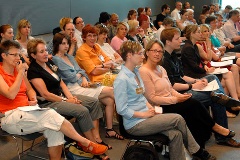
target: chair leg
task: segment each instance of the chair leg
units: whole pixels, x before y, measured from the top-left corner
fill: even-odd
[[[18,159],[21,160],[21,154],[20,156],[19,146],[17,140],[18,139],[14,136],[11,137],[15,140],[18,156]]]
[[[24,141],[25,140],[21,139],[22,143],[21,141],[22,145],[21,143],[21,153],[20,150],[19,145],[17,139],[18,138],[12,135],[12,137],[15,141],[18,155],[18,159],[21,160],[21,156],[22,156],[24,152],[28,150],[33,151],[33,147],[35,142],[35,140],[32,140],[32,143],[29,149],[25,150],[24,149],[24,143],[23,145]],[[44,160],[47,160],[47,158],[42,157],[38,156],[28,153],[27,156],[29,156]]]

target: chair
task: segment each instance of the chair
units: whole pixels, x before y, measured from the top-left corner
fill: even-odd
[[[11,134],[6,132],[0,128],[0,136],[10,136],[15,140],[17,152],[18,154],[18,159],[21,160],[21,156],[27,151],[30,150],[28,151],[33,151],[34,144],[36,139],[44,135],[41,133],[36,132],[31,134],[23,135],[19,135]],[[32,141],[32,142],[31,146],[27,149],[24,150],[24,141]],[[27,155],[33,157],[40,159],[44,159],[44,160],[48,158],[46,158],[42,157],[28,153]],[[20,153],[19,144],[17,138],[21,139],[21,151]],[[4,117],[4,115],[0,113],[0,118]]]
[[[129,139],[129,142],[128,142],[124,151],[122,155],[121,160],[122,160],[125,152],[132,142],[137,143],[147,143],[151,145],[156,149],[155,145],[156,141],[157,143],[162,146],[158,146],[161,147],[164,145],[168,145],[169,143],[169,138],[165,135],[161,134],[157,134],[145,136],[138,136],[132,135],[128,133],[127,132],[124,127],[123,124],[123,119],[121,115],[119,115],[119,131],[121,135],[127,139]]]

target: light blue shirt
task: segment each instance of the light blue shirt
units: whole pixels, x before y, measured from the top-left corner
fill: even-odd
[[[72,63],[73,67],[69,65],[61,58],[57,56],[53,56],[52,61],[58,66],[58,70],[60,74],[62,79],[66,84],[73,83],[78,83],[80,85],[82,82],[82,77],[86,77],[86,78],[89,82],[89,79],[86,73],[85,74],[85,70],[81,69],[75,60],[74,57],[68,54],[65,54],[65,56],[67,56],[71,63]],[[75,75],[79,73],[83,76],[78,79],[79,78]]]
[[[119,114],[123,116],[123,123],[126,130],[130,129],[131,128],[140,122],[144,121],[146,119],[133,117],[133,115],[135,111],[144,112],[148,110],[147,106],[146,105],[147,101],[143,94],[138,94],[136,93],[136,89],[140,87],[143,87],[143,92],[144,90],[144,85],[137,68],[134,69],[135,74],[123,65],[122,64],[122,68],[114,82],[114,92],[116,107],[118,114]],[[140,86],[138,86],[138,84],[135,78],[136,74],[140,82]]]

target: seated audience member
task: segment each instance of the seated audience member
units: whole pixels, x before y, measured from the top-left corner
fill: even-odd
[[[156,34],[156,38],[160,41],[161,32],[165,29],[168,28],[172,27],[174,23],[173,19],[170,17],[166,17],[163,21],[162,25],[160,27],[157,31]]]
[[[63,31],[63,27],[66,23],[70,23],[71,22],[72,24],[73,20],[73,19],[69,17],[62,17],[59,21],[59,26],[53,29],[53,35],[55,35],[55,34],[60,32]]]
[[[73,19],[73,23],[75,27],[74,37],[75,35],[77,43],[77,48],[78,48],[83,44],[82,35],[82,29],[85,25],[83,19],[80,17],[76,17]]]
[[[109,13],[105,12],[101,12],[100,14],[99,21],[94,25],[101,24],[102,24],[106,26],[109,24],[109,19],[110,21],[111,15]]]
[[[70,37],[71,43],[71,44],[67,53],[74,56],[76,55],[77,45],[77,40],[75,36],[75,29],[74,24],[70,22],[71,23],[66,23],[64,27],[63,28],[63,32]]]
[[[229,18],[227,22],[226,21],[224,25],[223,26],[223,31],[225,34],[227,38],[231,39],[233,44],[235,45],[240,44],[240,34],[236,28],[235,25],[235,23],[239,21],[240,14],[238,10],[231,10],[229,14]]]
[[[32,38],[34,37],[30,36],[31,32],[31,25],[29,21],[25,19],[21,19],[18,23],[17,28],[16,39],[17,43],[18,41],[21,46],[21,53],[20,55],[29,66],[30,63],[27,51],[27,44],[29,40],[34,39]]]
[[[34,40],[29,40],[27,48],[31,63],[27,72],[27,76],[33,87],[39,97],[39,104],[44,104],[44,107],[54,108],[54,110],[60,114],[68,116],[72,116],[76,118],[76,123],[80,130],[80,132],[84,133],[85,137],[92,141],[100,143],[105,145],[111,148],[111,147],[104,143],[101,138],[99,134],[99,118],[101,118],[103,114],[101,108],[101,106],[97,99],[91,97],[79,95],[73,96],[65,84],[62,80],[57,68],[51,60],[48,60],[48,54],[46,50],[46,45],[44,41],[40,39],[36,39]]]
[[[125,18],[123,21],[124,22],[128,22],[128,20],[137,20],[137,11],[134,9],[133,9],[129,10],[126,20]]]
[[[166,71],[170,82],[171,82],[173,89],[181,93],[192,93],[192,98],[197,100],[203,103],[207,107],[211,105],[212,116],[214,121],[223,127],[228,128],[228,125],[226,113],[226,107],[225,109],[226,104],[222,104],[210,97],[212,92],[208,91],[196,91],[192,89],[197,89],[201,90],[206,84],[214,80],[218,81],[219,89],[215,91],[216,94],[220,94],[224,95],[224,91],[222,86],[218,79],[215,75],[209,75],[204,77],[200,80],[184,75],[181,62],[174,51],[180,48],[181,42],[180,35],[180,31],[176,28],[164,29],[161,35],[161,41],[163,42],[165,51],[164,52],[164,59],[163,57],[162,65]],[[227,145],[235,147],[240,147],[240,143],[235,140],[231,138],[227,138],[215,133],[215,138],[217,143],[223,145]],[[227,106],[231,108],[231,105]]]
[[[210,3],[209,8],[210,6],[209,15],[214,15],[215,13],[215,7],[216,9],[215,4],[211,4]]]
[[[99,101],[105,105],[106,119],[106,123],[107,127],[106,132],[106,137],[108,138],[112,137],[118,139],[123,140],[123,137],[121,136],[113,130],[112,126],[113,122],[113,115],[115,107],[114,97],[113,92],[113,88],[111,87],[101,86],[94,88],[89,88],[90,86],[89,79],[87,75],[84,70],[79,67],[73,56],[69,55],[66,53],[69,47],[69,37],[68,37],[63,34],[58,33],[54,36],[53,41],[54,49],[53,53],[54,55],[52,59],[54,63],[58,66],[58,70],[62,78],[62,79],[67,86],[70,92],[74,95],[82,95],[91,97],[99,99]]]
[[[189,2],[185,2],[183,5],[183,9],[190,9],[190,7],[191,7]]]
[[[142,28],[139,27],[139,22],[136,20],[128,20],[129,29],[128,33],[126,37],[127,39],[133,41],[137,41],[144,47],[145,47],[147,43],[146,38],[141,38],[145,36],[145,34]]]
[[[138,19],[140,28],[142,28],[144,32],[144,37],[140,37],[142,38],[146,38],[146,45],[150,40],[155,38],[155,36],[152,29],[150,27],[150,20],[148,16],[144,14],[142,14],[138,17],[137,21]]]
[[[137,9],[138,17],[142,14],[143,14],[147,15],[146,14],[145,8],[140,7],[140,8]]]
[[[226,22],[229,18],[229,14],[232,9],[233,9],[231,5],[226,5],[225,9],[220,12],[219,14],[221,14],[223,18],[223,21]]]
[[[101,48],[106,55],[114,62],[118,64],[121,64],[123,61],[121,57],[109,44],[110,43],[106,43],[107,36],[108,32],[108,28],[105,25],[99,24],[95,26],[99,29],[99,31],[97,41],[97,43]]]
[[[191,24],[197,24],[196,20],[194,18],[194,10],[192,9],[187,9],[188,13],[187,23],[188,25]]]
[[[100,46],[96,44],[98,33],[98,28],[89,24],[83,28],[82,33],[82,37],[84,42],[83,44],[77,51],[75,59],[80,67],[85,70],[91,82],[100,82],[104,79],[104,74],[110,71],[110,69],[114,67],[114,63],[103,51]]]
[[[166,71],[163,67],[159,65],[162,61],[164,50],[163,45],[160,41],[156,40],[151,40],[148,44],[145,50],[144,56],[146,61],[143,66],[140,67],[139,71],[145,87],[145,92],[144,94],[148,101],[154,106],[159,106],[163,108],[163,113],[176,113],[181,115],[185,120],[194,138],[201,147],[205,148],[205,143],[210,137],[212,131],[217,133],[223,136],[223,137],[230,138],[234,135],[233,132],[221,126],[214,122],[214,121],[202,103],[192,98],[190,93],[188,94],[182,94],[173,89],[167,75]]]
[[[111,42],[112,38],[116,35],[117,31],[117,27],[119,22],[119,17],[116,13],[112,13],[114,14],[111,14],[110,22],[107,26],[109,30],[108,37],[109,42]]]
[[[196,44],[197,41],[201,40],[202,33],[201,35],[200,28],[196,25],[188,25],[185,30],[186,38],[188,39],[183,47],[181,53],[181,58],[183,66],[184,74],[191,77],[196,78],[201,78],[205,76],[206,76],[206,74],[212,73],[215,69],[216,68],[210,66],[210,67],[206,65],[201,60],[199,47]],[[235,83],[232,72],[230,71],[226,73],[223,73],[222,76],[221,83],[223,84],[226,94],[230,93],[230,94],[234,99],[238,100],[238,95],[236,89]],[[233,108],[236,112],[238,114],[240,107]]]
[[[1,26],[0,27],[0,43],[1,43],[7,40],[13,40],[14,35],[12,26],[8,24],[6,24]]]
[[[220,12],[221,6],[217,3],[215,3],[215,7],[214,14],[219,14]]]
[[[200,14],[199,18],[199,22],[197,23],[201,24],[205,24],[205,19],[209,16],[209,12],[210,8],[208,5],[204,5],[202,8],[201,14]]]
[[[181,19],[179,12],[181,11],[182,7],[182,3],[179,1],[178,0],[175,4],[175,9],[171,12],[171,16],[175,21]]]
[[[168,17],[168,16],[170,12],[170,6],[168,4],[164,4],[163,6],[162,4],[161,10],[162,12],[161,13],[157,15],[155,22],[155,25],[156,29],[159,29],[161,26],[165,18]]]
[[[164,134],[169,137],[170,141],[169,146],[170,156],[170,160],[181,160],[185,159],[184,146],[189,152],[195,158],[210,160],[215,160],[216,158],[212,156],[206,151],[201,148],[196,142],[188,129],[185,121],[180,115],[176,114],[160,114],[156,113],[154,108],[146,99],[143,94],[144,92],[144,85],[138,71],[137,66],[141,65],[143,61],[144,57],[143,49],[140,43],[131,41],[125,41],[121,47],[122,58],[126,62],[123,66],[114,83],[114,93],[115,97],[119,97],[116,100],[116,105],[117,111],[123,118],[123,124],[125,128],[128,133],[133,135],[140,136],[152,135],[153,134],[160,133]]]
[[[60,19],[59,24],[59,30],[55,31],[54,31],[53,35],[55,35],[57,33],[61,32],[65,32],[65,30],[66,24],[70,23],[74,23],[73,22],[72,18],[66,17],[64,17]],[[50,41],[49,42],[47,46],[47,50],[49,55],[52,55],[53,51],[53,47],[52,40]],[[69,34],[73,32],[72,31],[71,24],[70,26],[69,24],[67,29]],[[50,56],[49,56],[50,58],[52,57]]]
[[[222,30],[223,23],[222,20],[222,16],[220,15],[217,16],[219,17],[213,16],[209,16],[206,20],[206,24],[208,24],[210,25],[211,33],[212,31],[211,38],[212,42],[214,47],[218,47],[217,48],[221,46],[225,46],[226,48],[226,52],[240,52],[240,44],[236,45],[234,45],[232,44],[230,39],[226,37],[223,31]],[[239,54],[235,54],[237,55],[235,56],[240,58],[240,56]]]
[[[110,44],[113,49],[118,53],[120,54],[119,49],[120,51],[120,47],[123,42],[127,40],[126,36],[128,32],[129,28],[128,24],[125,22],[121,22],[119,23],[118,23],[117,27],[116,34],[112,39]]]
[[[102,145],[97,144],[79,135],[69,121],[52,109],[27,111],[23,111],[17,107],[32,106],[37,104],[36,94],[34,91],[25,75],[25,72],[28,67],[26,63],[22,63],[19,56],[20,54],[20,47],[19,43],[11,40],[7,40],[0,45],[0,62],[0,112],[6,115],[1,120],[1,128],[11,134],[15,134],[22,135],[30,134],[36,132],[42,132],[47,139],[48,143],[48,147],[49,159],[54,160],[61,159],[62,145],[65,143],[64,136],[65,135],[74,140],[78,142],[78,144],[84,151],[89,152],[93,154],[102,154],[107,151],[107,147]],[[22,118],[17,118],[20,114]]]
[[[152,11],[150,7],[145,7],[145,11],[147,16],[149,16],[150,20],[150,26],[154,31],[158,30],[154,27],[153,22],[153,21],[151,17],[152,15]]]
[[[181,19],[176,21],[177,27],[182,31],[185,27],[186,26],[188,25],[188,11],[186,9],[182,9],[184,10],[181,10],[179,14],[180,14],[181,18]]]

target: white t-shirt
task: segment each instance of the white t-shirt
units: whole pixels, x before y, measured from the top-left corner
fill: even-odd
[[[114,50],[108,43],[104,43],[103,46],[102,46],[98,44],[104,52],[111,60],[115,61],[114,53],[116,53],[116,51],[114,51]]]

